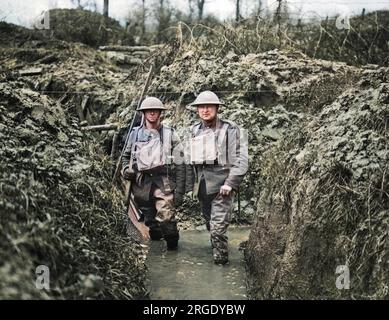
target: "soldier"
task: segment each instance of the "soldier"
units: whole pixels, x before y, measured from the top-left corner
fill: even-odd
[[[222,103],[214,92],[208,91],[201,92],[191,106],[196,106],[201,121],[191,127],[190,160],[194,175],[193,195],[197,195],[201,206],[202,213],[206,221],[206,226],[210,234],[214,263],[223,265],[228,263],[228,245],[227,228],[230,223],[234,196],[248,169],[248,156],[247,143],[241,139],[241,130],[234,124],[228,121],[220,119],[217,114]]]
[[[180,146],[173,129],[161,124],[160,120],[161,112],[166,109],[161,101],[154,97],[148,97],[142,103],[138,111],[144,112],[144,122],[141,126],[133,128],[122,158],[122,174],[125,179],[132,181],[131,188],[135,202],[144,215],[145,223],[149,228],[150,238],[157,241],[163,237],[166,241],[168,251],[177,249],[179,237],[174,207],[181,205],[185,186],[185,164],[173,164],[173,149],[177,150]]]

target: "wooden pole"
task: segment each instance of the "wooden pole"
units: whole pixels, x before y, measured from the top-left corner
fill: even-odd
[[[148,87],[151,80],[151,76],[153,71],[153,66],[150,66],[149,72],[147,77],[146,82],[141,93],[137,106],[137,109],[139,109],[141,103],[146,93]],[[130,134],[130,131],[127,134],[126,140],[119,158],[116,167],[113,177],[112,184],[115,180],[119,171],[119,169],[121,166],[121,164],[123,153],[126,149]],[[136,117],[136,113],[139,111],[135,111],[135,114],[132,120],[132,122],[130,126],[130,130],[133,127]]]
[[[97,125],[81,127],[81,130],[84,131],[104,131],[117,130],[118,126],[117,124],[106,124],[104,125]]]
[[[118,132],[115,132],[112,140],[111,154],[111,158],[114,159],[116,155],[116,151],[118,146],[119,135]]]
[[[108,10],[109,6],[109,0],[104,0],[104,4],[103,15],[106,17],[110,16],[109,15],[109,8]]]

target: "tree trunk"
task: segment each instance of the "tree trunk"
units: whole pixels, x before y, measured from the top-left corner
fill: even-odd
[[[145,28],[146,30],[145,26],[146,10],[145,0],[142,0],[142,38],[144,37],[145,33]]]
[[[189,12],[189,18],[190,22],[192,22],[194,9],[193,6],[193,0],[188,0]]]
[[[203,12],[204,8],[205,0],[197,0],[198,12],[198,20],[202,20],[203,18]]]
[[[157,35],[156,37],[157,43],[160,43],[162,39],[162,31],[164,28],[163,24],[164,16],[164,9],[165,11],[164,4],[164,0],[159,0],[159,5],[157,17],[158,17],[158,24]]]
[[[240,0],[236,0],[236,15],[235,19],[237,23],[240,19]]]
[[[258,4],[257,15],[260,16],[261,15],[262,5],[262,0],[258,0]]]
[[[108,12],[109,2],[109,0],[104,0],[104,4],[103,15],[106,17],[108,17],[109,13],[108,15],[109,10]]]
[[[279,49],[281,48],[282,42],[281,22],[281,14],[282,4],[282,0],[277,0],[278,4],[275,14],[275,18],[277,23],[277,35],[279,39]]]

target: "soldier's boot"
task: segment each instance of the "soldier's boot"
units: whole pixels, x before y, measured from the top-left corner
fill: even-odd
[[[158,226],[152,226],[154,227],[150,227],[149,230],[150,239],[153,240],[157,241],[162,239],[163,237],[162,231],[160,227]]]
[[[145,225],[149,227],[149,231],[150,239],[153,240],[160,240],[163,238],[163,234],[159,223],[155,218],[155,208],[151,207],[141,206],[140,209],[144,215],[144,217]]]
[[[167,222],[162,222],[161,225],[162,232],[167,245],[167,250],[177,250],[178,246],[179,234],[177,227],[177,222],[175,221],[171,221]]]
[[[211,241],[213,253],[213,257],[214,263],[220,265],[224,265],[229,263],[228,256],[228,241],[226,236],[217,234],[213,233],[211,233]]]
[[[214,263],[218,265],[225,265],[229,263],[228,254],[228,252],[225,252],[221,253],[218,249],[214,248],[213,251],[213,255]]]
[[[178,249],[178,245],[179,235],[178,233],[175,235],[174,235],[167,237],[165,235],[165,239],[167,244],[167,250],[176,250]]]

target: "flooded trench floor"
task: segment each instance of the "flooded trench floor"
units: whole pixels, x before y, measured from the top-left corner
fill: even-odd
[[[213,263],[212,252],[209,233],[207,230],[200,230],[180,231],[180,236],[179,247],[177,251],[166,251],[166,244],[162,241],[151,241],[148,256],[146,263],[148,267],[149,275],[149,283],[148,285],[151,299],[158,300],[162,299],[173,300],[201,299],[240,300],[246,299],[246,281],[243,251],[239,250],[239,245],[248,239],[249,231],[249,227],[230,227],[228,230],[229,242],[229,264],[224,266],[216,265]]]

